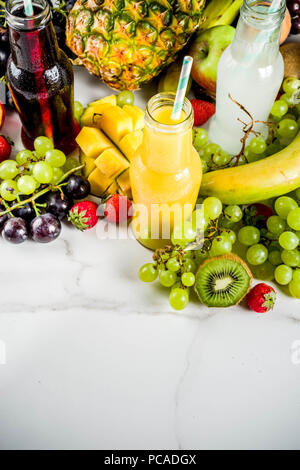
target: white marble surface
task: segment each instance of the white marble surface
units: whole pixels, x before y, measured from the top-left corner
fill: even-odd
[[[292,348],[300,338],[300,303],[280,293],[274,312],[267,315],[257,315],[242,306],[227,310],[210,310],[193,301],[183,313],[173,313],[169,307],[166,293],[161,289],[142,284],[137,279],[137,268],[151,258],[151,253],[132,240],[98,240],[96,228],[83,234],[64,225],[61,237],[55,242],[46,246],[28,242],[20,246],[12,246],[1,240],[0,363],[0,397],[0,449],[91,449],[206,449],[217,448],[300,449],[300,365]],[[104,95],[108,90],[82,69],[76,73],[75,96],[84,103]],[[10,116],[3,131],[13,136],[18,132],[15,116]],[[137,93],[138,102],[142,104],[151,90]]]

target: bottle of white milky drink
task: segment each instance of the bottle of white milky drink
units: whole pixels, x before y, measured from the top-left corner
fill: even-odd
[[[285,0],[278,1],[276,6],[270,1],[245,0],[241,9],[241,13],[233,42],[224,52],[218,64],[216,105],[216,113],[210,125],[209,134],[211,140],[221,146],[224,150],[233,155],[238,153],[241,148],[240,140],[243,136],[242,125],[238,118],[247,123],[250,121],[249,116],[243,111],[229,98],[229,94],[249,111],[254,119],[258,121],[267,121],[271,108],[280,88],[284,74],[284,64],[279,48],[282,21],[285,16],[286,4]],[[267,132],[266,127],[262,124],[256,124],[255,131]]]

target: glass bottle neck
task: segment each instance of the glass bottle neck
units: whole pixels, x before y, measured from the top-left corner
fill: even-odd
[[[142,151],[144,164],[154,172],[166,174],[173,174],[183,169],[188,163],[190,159],[192,148],[192,138],[193,112],[190,102],[185,98],[183,105],[183,114],[179,122],[173,124],[171,118],[171,112],[174,104],[175,94],[171,93],[160,93],[151,98],[147,106],[145,116],[145,127],[142,147]]]
[[[47,0],[33,0],[34,15],[31,17],[25,16],[23,0],[8,0],[6,3],[6,18],[8,26],[12,60],[15,65],[20,68],[31,71],[37,71],[51,68],[57,61],[60,55],[56,36],[51,19],[51,11]]]
[[[241,10],[239,21],[237,26],[234,40],[231,47],[232,53],[235,59],[243,63],[255,62],[261,67],[270,65],[274,63],[278,57],[282,22],[285,14],[286,7],[285,0],[282,0],[278,10],[273,12],[270,9],[272,1],[263,1],[245,0]]]

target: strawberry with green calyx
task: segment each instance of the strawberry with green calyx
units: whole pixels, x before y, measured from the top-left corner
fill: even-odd
[[[249,293],[247,297],[247,302],[250,309],[258,313],[265,313],[272,309],[273,309],[276,299],[276,293],[274,289],[270,286],[264,283],[260,283],[255,286]]]
[[[76,228],[82,231],[89,229],[95,226],[98,220],[98,213],[97,215],[98,206],[96,203],[89,201],[81,201],[73,206],[69,212],[68,219]]]

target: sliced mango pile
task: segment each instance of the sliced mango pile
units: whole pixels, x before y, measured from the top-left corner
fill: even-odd
[[[131,192],[129,176],[129,166],[135,152],[140,145],[142,140],[144,124],[144,112],[136,106],[130,105],[126,105],[122,108],[117,105],[115,94],[90,103],[84,112],[81,118],[81,122],[82,128],[76,139],[81,151],[80,159],[81,163],[85,165],[83,171],[85,177],[87,177],[91,185],[91,192],[98,197],[117,193],[131,197]]]

